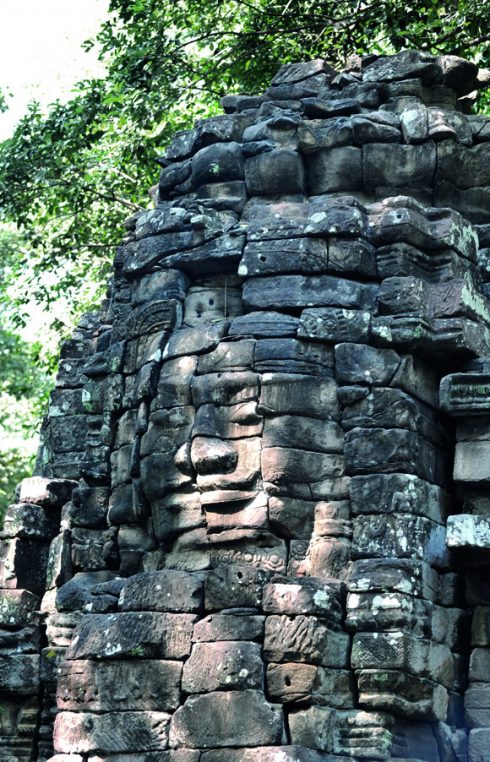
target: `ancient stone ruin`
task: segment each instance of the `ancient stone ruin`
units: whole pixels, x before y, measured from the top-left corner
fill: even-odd
[[[1,762],[343,762],[347,759],[440,762],[490,761],[490,306],[490,119],[470,113],[474,90],[489,83],[487,74],[461,58],[405,52],[393,57],[356,59],[340,74],[322,60],[282,67],[264,96],[225,96],[224,113],[176,136],[163,159],[157,207],[129,219],[107,298],[98,313],[86,316],[62,351],[58,380],[45,424],[37,475],[21,484],[2,531],[0,631]]]

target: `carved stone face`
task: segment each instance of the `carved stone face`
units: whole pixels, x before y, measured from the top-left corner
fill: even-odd
[[[141,473],[146,494],[151,503],[151,513],[156,540],[166,549],[165,566],[190,570],[236,561],[283,573],[308,573],[300,562],[322,516],[315,517],[315,505],[336,496],[340,499],[347,496],[342,454],[343,433],[337,422],[339,414],[335,383],[331,377],[332,351],[290,338],[263,338],[257,325],[258,338],[235,336],[220,338],[224,325],[204,323],[175,332],[168,343],[156,398],[152,401],[149,427],[141,442]],[[173,357],[178,347],[209,347],[201,354]],[[286,540],[293,545],[288,569]]]

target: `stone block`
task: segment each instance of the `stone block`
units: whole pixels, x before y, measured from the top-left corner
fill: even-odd
[[[465,725],[470,728],[486,727],[490,726],[490,685],[486,682],[471,683],[464,695]],[[487,680],[490,676],[487,672],[486,677]]]
[[[289,538],[310,539],[313,529],[315,502],[310,501],[279,496],[271,496],[269,499],[269,507],[268,509],[270,525],[274,532],[280,536]]]
[[[317,616],[329,623],[336,629],[342,618],[342,609],[343,587],[338,583],[332,584],[325,580],[312,577],[298,578],[293,581],[287,578],[278,577],[264,586],[262,602],[263,609],[266,613],[292,616],[300,614]]]
[[[309,120],[306,122],[300,122],[298,129],[298,150],[304,155],[314,154],[321,149],[328,149],[344,145],[352,145],[352,128],[351,121],[348,117],[340,116],[325,120]]]
[[[256,607],[261,605],[264,586],[272,576],[270,572],[255,568],[251,565],[233,564],[228,566],[224,565],[206,573],[205,580],[205,610],[210,611],[235,607]]]
[[[369,337],[371,317],[370,313],[357,310],[349,310],[331,307],[327,308],[305,309],[302,313],[298,331],[298,336],[337,344],[341,341],[362,343],[367,342]]]
[[[153,660],[125,660],[103,661],[67,660],[61,665],[57,682],[57,705],[61,711],[79,711],[96,713],[119,711],[160,711],[173,712],[179,705],[181,695],[180,688],[182,664],[177,661],[151,659]]]
[[[287,485],[291,483],[307,483],[311,481],[312,473],[317,481],[334,477],[342,477],[345,473],[343,456],[336,453],[330,453],[326,454],[288,447],[264,447],[261,456],[261,469],[264,480],[277,485]]]
[[[489,409],[488,396],[488,390],[490,386],[490,378],[486,372],[472,372],[451,374],[446,376],[441,380],[440,389],[440,402],[442,410],[454,416],[483,415],[488,414]],[[477,435],[474,439],[481,439]]]
[[[105,570],[107,567],[106,550],[106,544],[110,541],[111,533],[107,531],[80,527],[73,527],[71,534],[71,560],[74,569],[80,569],[84,571],[90,571]]]
[[[385,473],[407,472],[433,483],[440,484],[444,482],[445,476],[445,463],[441,452],[423,438],[414,432],[401,429],[384,429],[380,428],[368,429],[356,428],[346,433],[344,453],[347,473],[352,475],[367,474],[374,472]]]
[[[85,414],[52,419],[50,423],[51,439],[51,444],[55,453],[80,452],[85,449],[85,440],[87,433],[87,426],[88,422]]]
[[[448,705],[448,694],[446,689],[442,686],[425,679],[393,670],[361,670],[356,673],[358,685],[360,705],[370,710],[377,710],[386,711],[396,716],[427,721],[434,720],[446,720]]]
[[[67,653],[67,659],[122,659],[130,657],[177,659],[185,658],[190,653],[192,632],[196,617],[190,614],[148,613],[127,612],[114,614],[109,617],[102,614],[88,615],[80,622],[71,645]]]
[[[468,762],[485,762],[485,758],[488,756],[488,750],[490,747],[490,728],[478,728],[470,730],[468,737]]]
[[[54,745],[56,753],[83,753],[97,752],[101,753],[138,752],[143,748],[150,752],[168,748],[168,739],[170,716],[163,712],[110,712],[99,715],[77,712],[61,712],[56,715],[54,729]]]
[[[331,751],[333,744],[332,734],[334,723],[334,713],[330,708],[317,706],[312,706],[308,708],[288,713],[288,720],[291,742],[300,746],[321,751]]]
[[[379,119],[364,118],[364,116],[356,115],[352,120],[353,141],[355,145],[361,146],[367,143],[400,143],[402,136],[400,131],[396,126],[384,123]]]
[[[228,275],[226,290],[220,282],[206,286],[191,286],[187,292],[185,302],[185,326],[198,327],[202,328],[205,324],[223,320],[228,317],[233,318],[243,314],[242,296],[241,288],[237,288],[233,280]],[[237,241],[232,244],[230,240],[230,254],[237,250]],[[237,239],[241,247],[242,238]]]
[[[390,515],[375,514],[368,516],[358,516],[354,523],[354,529],[352,543],[352,553],[354,558],[372,557],[379,558],[391,557],[406,558],[416,558],[439,568],[448,568],[449,562],[448,552],[445,541],[446,535],[445,528],[441,525],[419,516],[407,514]]]
[[[349,593],[347,597],[345,626],[348,631],[379,631],[399,629],[419,637],[432,637],[439,642],[444,639],[447,627],[447,617],[440,609],[430,602],[415,598],[405,593],[392,592],[385,592]]]
[[[224,440],[219,437],[195,437],[190,448],[190,464],[197,472],[196,485],[203,490],[230,490],[254,488],[257,484],[260,467],[260,453],[261,441],[259,437],[249,437],[242,439]],[[189,465],[189,456],[185,453],[179,462],[178,470],[192,474],[192,470]],[[177,463],[180,454],[177,454]]]
[[[39,654],[12,653],[0,655],[0,690],[4,693],[11,693],[19,696],[28,695],[37,695],[40,687],[39,666],[40,662],[40,658]]]
[[[357,709],[356,710],[336,711],[334,719],[332,751],[337,754],[349,757],[355,756],[356,759],[389,759],[390,755],[392,740],[391,728],[394,720],[388,715],[378,712],[367,712]]]
[[[251,312],[233,319],[230,323],[228,331],[228,335],[233,336],[239,336],[252,335],[255,337],[296,337],[299,319],[283,313],[268,311],[261,311],[259,312]]]
[[[264,681],[264,669],[261,654],[260,644],[243,641],[218,641],[214,642],[194,643],[190,656],[185,663],[182,678],[182,687],[183,691],[190,694],[226,690],[262,689]]]
[[[347,670],[331,669],[308,664],[294,663],[286,663],[278,664],[272,663],[267,666],[266,679],[268,695],[274,701],[286,704],[315,704],[340,708],[350,708],[354,705],[353,684],[353,673]]]
[[[152,300],[169,299],[176,299],[181,300],[185,298],[188,281],[186,277],[180,270],[169,270],[152,272],[131,284],[131,302],[133,306]],[[158,225],[155,215],[150,223],[148,216],[142,215],[137,224],[138,234],[149,233],[148,227],[153,227],[152,233],[156,233],[155,227],[160,228],[164,220],[168,220],[166,209],[163,215],[159,218],[160,222]],[[154,215],[158,214],[159,209],[152,210]],[[164,232],[162,229],[157,232]]]
[[[437,486],[421,479],[415,475],[399,473],[391,474],[370,474],[352,477],[350,481],[350,494],[352,511],[354,515],[379,513],[384,514],[399,513],[421,515],[439,523],[443,522],[449,510],[450,499],[447,493]]]
[[[435,735],[436,724],[432,724],[401,719],[397,719],[393,731],[392,755],[406,759],[435,760],[439,760],[439,747]]]
[[[110,490],[106,487],[90,487],[82,481],[77,488],[73,492],[73,497],[70,510],[70,516],[73,524],[77,526],[83,526],[95,528],[103,528],[106,524],[107,504]]]
[[[203,584],[201,576],[174,570],[161,570],[161,571],[141,573],[129,578],[122,591],[119,600],[119,610],[124,611],[162,611],[185,612],[197,612],[202,608],[203,598]]]
[[[192,168],[191,175],[191,181],[193,189],[210,182],[221,182],[226,181],[241,180],[243,176],[242,146],[238,143],[232,141],[228,143],[216,143],[205,147],[200,150],[193,156],[191,164]]]
[[[371,194],[377,191],[386,193],[386,189],[397,189],[404,193],[410,193],[417,198],[417,190],[431,187],[436,166],[436,146],[431,140],[421,144],[413,145],[381,144],[368,144],[363,147],[363,173],[364,189]]]
[[[69,646],[76,626],[84,615],[80,610],[76,612],[70,612],[52,613],[47,617],[46,624],[46,634],[49,642],[54,648],[59,647],[65,648]],[[51,597],[51,591],[46,594],[45,598]]]
[[[386,385],[392,380],[400,366],[401,358],[394,350],[378,349],[373,347],[350,343],[341,343],[335,348],[336,376],[339,383],[350,384]]]
[[[286,148],[274,150],[251,157],[244,162],[245,179],[248,195],[273,195],[299,194],[304,192],[304,171],[302,157],[295,151]]]
[[[471,643],[473,647],[490,647],[490,606],[476,606],[473,613],[471,632]]]
[[[399,389],[381,388],[375,388],[367,395],[346,405],[342,414],[342,426],[348,430],[356,427],[369,428],[397,428],[406,429],[417,433],[439,448],[444,449],[450,444],[449,434],[443,427],[431,408],[420,402]]]
[[[94,603],[95,598],[100,594],[99,585],[114,580],[115,573],[107,571],[78,572],[57,590],[50,591],[55,598],[56,604],[53,600],[53,607],[50,612],[56,611],[63,612],[81,610],[90,611]],[[43,600],[43,611],[44,609],[44,599]]]
[[[352,562],[348,580],[348,590],[352,593],[395,591],[408,594],[431,601],[435,601],[438,590],[438,573],[426,562],[414,559],[390,558],[374,558],[372,559],[359,559]]]
[[[327,242],[325,240],[303,237],[299,238],[259,241],[252,241],[245,246],[244,253],[239,265],[238,271],[239,275],[250,277],[278,273],[294,273],[300,271],[306,274],[323,273],[329,271]]]
[[[225,334],[226,328],[226,323],[219,323],[206,325],[204,329],[198,326],[184,327],[177,331],[175,331],[171,334],[163,352],[163,356],[167,361],[176,357],[185,356],[206,352],[213,351]]]
[[[302,416],[318,418],[324,421],[338,418],[337,387],[333,379],[324,377],[314,378],[302,374],[274,373],[262,378],[259,402],[257,410],[266,416],[287,415],[295,414]]]
[[[152,502],[152,518],[156,540],[162,541],[186,531],[205,526],[206,520],[203,514],[199,495],[192,493],[183,493],[175,492]]]
[[[361,190],[363,181],[362,162],[362,149],[352,146],[342,146],[328,149],[321,149],[305,159],[308,194],[313,196],[320,194],[341,191],[345,192]]]
[[[193,635],[193,642],[236,641],[262,641],[263,637],[265,617],[258,615],[237,612],[236,614],[211,614],[197,622],[194,628]]]
[[[464,276],[467,268],[466,260],[458,255],[454,250],[431,251],[430,254],[410,244],[401,241],[396,243],[386,245],[377,248],[376,255],[377,271],[380,277],[385,278],[395,276],[403,276],[412,275],[416,277],[427,277],[440,280]]]
[[[170,733],[170,747],[210,748],[231,746],[242,747],[254,745],[258,746],[282,743],[284,735],[284,726],[281,708],[266,701],[262,692],[250,690],[230,692],[216,692],[187,698],[186,703],[176,711],[172,718]],[[206,724],[202,722],[202,716],[207,718]]]
[[[490,682],[490,648],[476,648],[472,650],[470,657],[469,671],[468,675],[471,682]]]
[[[41,630],[37,624],[27,626],[20,629],[0,629],[0,653],[8,654],[39,653],[41,646]]]
[[[177,467],[174,460],[176,450],[172,452],[162,453],[156,453],[144,457],[141,461],[141,474],[146,498],[151,501],[160,499],[170,492],[183,485],[190,484],[191,480],[190,476],[182,473]]]
[[[298,82],[302,82],[320,74],[324,76],[324,85],[328,84],[336,75],[335,70],[323,59],[315,59],[304,62],[283,64],[270,82],[274,85],[292,84]],[[306,82],[307,87],[309,82]]]
[[[332,245],[334,249],[339,246],[347,257],[350,246],[354,245],[354,252],[359,253],[359,244],[364,251],[367,243],[363,240],[368,237],[368,221],[365,207],[353,196],[323,196],[309,199],[307,225],[305,229],[306,234],[328,238],[330,256]],[[371,251],[369,243],[366,248]]]
[[[56,686],[60,667],[63,663],[66,651],[66,647],[51,645],[41,649],[40,670],[40,679],[46,690],[53,696],[56,694]]]
[[[486,482],[490,481],[490,469],[489,465],[490,441],[478,441],[476,442],[458,442],[455,449],[454,476],[455,481],[475,483]]]
[[[304,342],[289,338],[272,338],[268,339],[259,339],[256,344],[254,359],[254,368],[261,373],[272,372],[280,372],[316,375],[331,375],[333,368],[333,354],[330,348],[319,343]]]
[[[40,606],[40,598],[29,590],[15,589],[4,589],[0,591],[0,627],[19,628],[32,624],[38,624],[38,616],[37,612]]]
[[[490,517],[467,514],[459,514],[448,517],[447,526],[447,544],[449,548],[476,551],[490,548]],[[477,555],[474,560],[479,560]]]
[[[219,540],[217,535],[225,531],[239,531],[247,528],[267,531],[269,527],[268,520],[267,497],[264,493],[260,492],[249,499],[232,501],[225,501],[221,503],[217,500],[211,500],[207,502],[205,495],[202,500],[202,506],[205,512],[207,530],[210,535],[214,533],[214,537],[210,537],[211,543],[215,538]]]
[[[198,762],[200,758],[200,752],[196,750],[186,749],[173,750],[153,752],[109,754],[89,756],[86,762]],[[72,760],[71,757],[62,759],[58,762],[78,762],[78,760]],[[54,761],[57,762],[57,757]]]
[[[464,146],[451,139],[441,141],[437,146],[437,165],[436,182],[454,182],[461,189],[470,189],[478,186],[483,187],[490,185],[490,148],[485,142],[475,146]]]
[[[37,476],[33,476],[22,480],[18,488],[18,493],[16,493],[16,500],[21,503],[31,503],[48,507],[62,507],[70,498],[73,490],[77,485],[76,481],[68,479],[55,479],[47,477]]]
[[[59,517],[57,517],[55,511],[48,512],[42,507],[36,504],[20,503],[9,505],[5,513],[3,521],[3,526],[0,532],[0,538],[3,539],[18,537],[22,539],[28,539],[42,541],[49,541],[57,532],[59,524]]]
[[[0,584],[5,588],[15,588],[29,590],[37,595],[43,594],[44,588],[49,548],[48,544],[16,537],[10,540],[0,541]]]
[[[450,649],[446,646],[434,643],[429,640],[412,637],[406,633],[399,631],[373,633],[359,633],[354,636],[352,647],[351,664],[355,670],[374,669],[400,670],[406,673],[426,678],[443,685],[447,688],[451,687],[454,675],[454,668],[452,655]]]
[[[200,186],[197,190],[196,195],[198,199],[203,199],[205,204],[209,199],[211,205],[219,211],[223,211],[228,210],[240,215],[247,201],[246,185],[244,181],[228,181],[219,183],[210,183]]]
[[[221,341],[216,348],[210,352],[202,355],[198,357],[197,370],[197,374],[202,375],[213,372],[245,371],[252,369],[256,342],[248,338],[237,341]]]
[[[344,762],[343,758],[295,745],[283,746],[273,746],[261,747],[237,750],[235,749],[218,749],[210,751],[205,751],[199,759],[203,762],[278,762],[278,758],[281,762]]]
[[[329,238],[328,259],[328,265],[329,271],[336,272],[340,274],[353,274],[357,277],[363,275],[369,278],[375,276],[376,272],[376,255],[374,247],[366,241],[353,239],[349,240],[332,237]],[[358,321],[365,320],[365,313],[362,313],[363,317],[358,317]]]
[[[327,275],[286,275],[278,277],[251,278],[245,282],[243,289],[243,296],[244,304],[250,309],[280,309],[329,306],[355,309],[360,306],[362,295],[362,285],[353,282]]]
[[[350,640],[348,635],[330,630],[320,619],[314,616],[294,616],[268,616],[265,623],[264,652],[264,659],[269,662],[305,662],[330,667],[339,668],[348,667]]]
[[[303,540],[291,540],[290,547],[290,554],[288,566],[288,574],[294,577],[311,576],[332,578],[344,581],[348,577],[349,565],[351,554],[351,540],[344,537],[318,537],[314,536],[309,543]]]
[[[236,372],[221,372],[219,378],[214,374],[209,374],[202,376],[195,376],[191,378],[192,400],[196,408],[208,404],[212,404],[216,406],[231,406],[257,400],[259,396],[259,375],[248,371],[240,371]],[[169,399],[168,404],[172,404]]]

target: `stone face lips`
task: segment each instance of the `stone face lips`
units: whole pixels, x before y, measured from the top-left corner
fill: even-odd
[[[43,430],[37,476],[22,483],[7,513],[0,539],[0,748],[5,759],[65,762],[213,762],[419,759],[428,762],[481,761],[487,752],[490,631],[488,573],[488,369],[490,349],[490,169],[487,117],[468,114],[468,95],[489,76],[458,57],[407,51],[392,57],[353,57],[338,75],[323,60],[283,66],[263,96],[226,95],[223,113],[176,135],[163,159],[156,206],[129,219],[106,299],[97,313],[85,316],[62,350],[59,374]]]

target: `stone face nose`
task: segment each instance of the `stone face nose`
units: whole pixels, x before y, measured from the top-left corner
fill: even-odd
[[[230,473],[237,467],[238,455],[232,443],[223,440],[217,437],[195,437],[192,443],[191,450],[191,460],[197,474]]]

